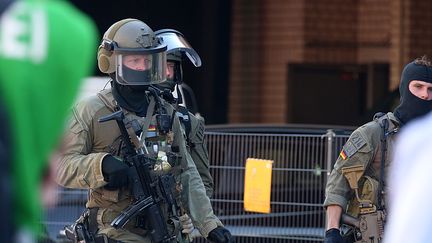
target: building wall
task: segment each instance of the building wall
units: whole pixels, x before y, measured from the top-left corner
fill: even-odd
[[[432,2],[419,0],[398,0],[391,2],[391,42],[392,44],[390,52],[391,74],[391,81],[390,88],[393,89],[398,87],[400,78],[400,74],[405,64],[417,57],[424,55],[432,56]]]
[[[258,122],[267,123],[280,123],[286,120],[289,113],[287,113],[287,89],[288,63],[295,62],[303,62],[304,30],[304,1],[287,1],[283,0],[273,1],[264,1],[263,8],[264,20],[264,28],[261,51],[263,51],[262,62],[262,73],[260,85],[260,90],[262,94],[260,102],[260,112],[262,115]]]
[[[392,0],[363,0],[358,2],[357,17],[358,15],[357,32],[357,63],[369,63],[373,62],[380,63],[387,63],[389,60],[389,53],[391,45],[391,6]]]
[[[268,123],[273,122],[284,122],[286,118],[286,88],[287,62],[301,62],[303,55],[303,13],[304,1],[266,0],[235,0],[233,4],[232,12],[233,16],[232,27],[229,104],[229,122],[233,123],[248,122]]]
[[[404,64],[408,59],[409,35],[409,31],[408,27],[410,21],[407,15],[408,12],[407,9],[410,6],[409,1],[405,0],[397,0],[390,3],[391,9],[391,14],[392,18],[391,23],[391,39],[390,60],[390,88],[394,89],[398,87],[400,77],[400,73],[402,69]]]
[[[427,54],[432,52],[432,1],[423,1],[418,0],[410,2],[409,11],[408,13],[409,15],[408,19],[410,19],[409,26],[409,34],[408,39],[410,40],[409,44],[409,57],[417,57],[422,55]]]
[[[418,56],[432,53],[432,2],[419,0],[255,0],[251,1],[241,0],[233,0],[232,17],[231,56],[229,94],[229,122],[270,123],[285,123],[291,121],[289,99],[288,94],[294,92],[308,92],[303,90],[290,90],[288,68],[289,64],[352,64],[357,65],[388,64],[390,68],[390,80],[379,80],[389,85],[388,90],[394,90],[398,85],[401,70],[406,63]],[[374,80],[369,80],[367,93],[374,94]],[[367,104],[369,108],[375,100],[370,99]]]
[[[305,45],[303,46],[305,55],[305,62],[310,63],[343,63],[348,62],[352,63],[356,61],[357,35],[356,27],[357,23],[357,1],[349,0],[331,0],[327,1],[311,0],[307,0],[305,10]]]
[[[258,85],[260,78],[260,74],[259,61],[261,57],[260,46],[260,33],[261,27],[260,4],[259,0],[237,0],[233,2],[232,10],[231,43],[230,71],[229,100],[229,122],[235,122],[256,121],[260,118],[255,110],[258,105],[259,99]]]

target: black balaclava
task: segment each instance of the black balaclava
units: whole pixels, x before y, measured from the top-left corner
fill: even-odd
[[[175,87],[175,86],[177,83],[173,80],[168,80],[167,78],[167,80],[163,82],[156,85],[154,85],[162,90],[167,89],[168,89],[172,92],[174,91]]]
[[[395,116],[401,121],[403,125],[413,119],[421,116],[426,114],[430,111],[432,111],[432,100],[428,101],[420,98],[416,96],[409,91],[409,83],[413,80],[423,81],[425,82],[432,83],[432,67],[424,66],[426,65],[417,64],[413,61],[405,66],[401,76],[401,82],[399,87],[400,97],[400,104],[394,111]]]
[[[146,116],[147,109],[149,102],[146,95],[146,91],[148,87],[147,85],[122,85],[115,81],[115,73],[114,75],[110,75],[113,79],[111,82],[112,89],[112,93],[119,106],[127,110],[134,112],[139,116],[143,117]]]
[[[128,66],[123,65],[122,69],[123,71],[123,78],[126,80],[134,80],[134,81],[138,80],[142,81],[146,83],[149,83],[151,79],[151,74],[150,70],[146,70],[142,71],[132,69],[127,67]]]

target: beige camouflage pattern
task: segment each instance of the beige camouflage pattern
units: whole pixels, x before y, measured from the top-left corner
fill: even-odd
[[[379,119],[376,119],[356,129],[352,134],[344,146],[344,150],[348,152],[349,156],[345,159],[341,156],[339,156],[329,177],[326,187],[326,197],[324,203],[325,208],[330,205],[340,205],[345,211],[347,208],[348,202],[355,197],[354,193],[349,186],[348,182],[341,172],[343,168],[358,165],[362,165],[366,168],[363,176],[367,176],[379,182],[380,176],[381,150],[381,140],[382,129],[379,123]],[[387,150],[385,164],[385,175],[388,175],[388,169],[391,162],[391,157],[396,133],[392,133],[388,136],[387,143]],[[396,131],[399,127],[399,120],[390,112],[386,114],[389,120],[389,127],[388,131]],[[362,182],[359,186],[359,191],[363,193]]]
[[[127,230],[116,230],[109,226],[110,221],[115,217],[133,201],[127,190],[107,191],[103,187],[107,184],[104,180],[101,167],[102,159],[113,150],[112,145],[116,139],[121,135],[115,120],[99,124],[98,119],[114,112],[106,105],[107,101],[96,96],[92,96],[78,103],[73,109],[71,121],[62,146],[63,155],[57,169],[56,179],[59,184],[67,188],[84,189],[89,189],[89,197],[86,207],[90,208],[99,207],[98,222],[100,230],[114,239],[130,242],[143,242],[142,237],[135,235]],[[185,133],[181,126],[179,119],[175,116],[173,123],[174,140],[172,145],[180,148],[182,173],[175,178],[181,181],[182,189],[180,197],[181,203],[202,235],[207,238],[209,232],[219,226],[223,226],[219,219],[214,215],[210,202],[199,174],[195,165],[186,148]],[[164,104],[168,114],[173,114],[173,107],[165,102]],[[104,90],[105,97],[111,98],[110,102],[114,102],[110,90]],[[135,114],[125,111],[126,119]],[[139,241],[131,241],[128,237],[134,238],[138,237]],[[132,230],[129,224],[126,228]]]

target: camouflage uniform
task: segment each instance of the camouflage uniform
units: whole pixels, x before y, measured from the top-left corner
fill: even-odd
[[[86,208],[98,208],[97,219],[99,233],[103,233],[111,238],[128,242],[151,242],[144,229],[134,227],[133,219],[125,226],[125,230],[111,228],[110,223],[115,217],[133,201],[127,190],[121,190],[111,191],[104,189],[105,181],[102,173],[101,164],[103,158],[115,150],[115,141],[120,137],[120,132],[115,121],[99,123],[97,119],[113,112],[110,106],[114,106],[115,102],[110,90],[104,90],[97,96],[91,97],[77,104],[73,110],[73,115],[63,148],[64,154],[58,168],[57,179],[59,184],[71,188],[90,189],[89,197]],[[203,236],[207,237],[209,232],[219,226],[223,226],[219,219],[214,215],[209,199],[206,195],[205,190],[194,163],[186,149],[185,133],[180,124],[179,118],[174,116],[173,124],[174,140],[172,146],[179,146],[181,161],[181,174],[175,175],[177,180],[181,181],[182,189],[180,197],[182,204]],[[145,120],[129,112],[125,112],[126,117],[125,122],[132,119]],[[169,115],[175,111],[171,105],[163,103]]]
[[[344,146],[336,162],[328,180],[326,187],[326,197],[324,202],[324,206],[335,205],[340,205],[345,211],[349,203],[355,196],[349,185],[347,180],[342,174],[342,168],[358,165],[364,165],[365,171],[362,179],[367,176],[377,181],[380,181],[381,147],[381,138],[383,129],[380,125],[383,119],[388,119],[389,123],[387,142],[387,150],[385,162],[385,175],[386,177],[391,160],[390,155],[392,154],[394,141],[396,132],[400,127],[399,120],[390,112],[385,115],[370,122],[356,129],[351,135],[349,139]],[[359,181],[359,191],[362,192],[362,180]],[[374,204],[377,205],[375,200]],[[355,211],[357,209],[351,209]]]

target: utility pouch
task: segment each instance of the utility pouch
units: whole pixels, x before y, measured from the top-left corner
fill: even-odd
[[[379,186],[379,182],[371,177],[367,176],[363,176],[360,180],[359,185],[360,183],[360,193],[359,198],[362,200],[371,202],[373,205],[377,205],[377,201]],[[350,215],[356,217],[361,213],[361,206],[357,197],[355,197],[351,200],[350,200],[348,205],[347,212]]]

